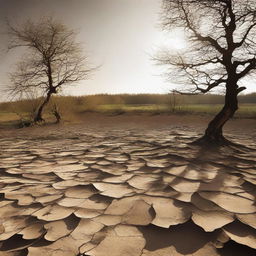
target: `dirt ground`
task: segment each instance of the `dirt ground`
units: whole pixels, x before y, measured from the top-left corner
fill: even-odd
[[[256,256],[256,147],[255,142],[256,120],[230,120],[225,129],[225,133],[228,138],[244,146],[235,145],[216,148],[195,146],[189,143],[202,135],[210,117],[163,115],[124,115],[110,116],[89,113],[83,117],[80,123],[74,124],[45,125],[20,129],[0,130],[0,256],[72,256],[79,255],[102,256],[179,256],[183,255],[196,256]]]
[[[104,129],[111,130],[122,129],[126,130],[131,129],[141,130],[142,129],[148,131],[155,129],[165,129],[171,132],[178,132],[183,129],[197,132],[199,135],[203,133],[212,117],[199,115],[171,115],[161,114],[157,115],[145,114],[132,114],[110,115],[95,113],[87,113],[78,117],[77,117],[75,122],[67,122],[57,125],[45,125],[21,129],[0,129],[0,136],[10,136],[25,135],[23,136],[31,135],[36,136],[43,133],[45,135],[53,133],[57,131],[65,133],[76,132],[86,129],[95,129],[100,130]],[[230,134],[246,135],[250,134],[252,135],[256,133],[256,119],[231,119],[225,126],[224,132],[227,136]]]

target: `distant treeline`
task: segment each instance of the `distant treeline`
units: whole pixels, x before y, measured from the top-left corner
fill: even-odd
[[[115,95],[107,94],[102,94],[85,96],[81,96],[75,97],[79,101],[85,101],[98,104],[156,104],[168,104],[174,100],[181,104],[220,104],[224,103],[224,96],[220,95],[209,94],[199,95],[185,95],[175,94],[169,93],[171,94],[113,94]],[[251,94],[243,95],[239,96],[239,103],[256,103],[256,92]],[[65,97],[70,97],[69,95]]]
[[[102,94],[85,96],[81,96],[77,97],[78,99],[99,104],[158,104],[168,104],[171,102],[176,101],[180,104],[220,104],[224,103],[224,96],[220,95],[209,94],[201,95],[185,95],[175,94],[169,93],[171,94],[118,94],[114,95],[108,94]],[[239,96],[239,103],[256,103],[256,92],[251,94],[243,95]]]

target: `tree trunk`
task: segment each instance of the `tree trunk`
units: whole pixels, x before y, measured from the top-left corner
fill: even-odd
[[[56,104],[54,104],[52,112],[56,119],[56,123],[60,123],[61,119],[61,117],[60,113]]]
[[[223,127],[228,120],[233,117],[238,108],[238,101],[237,96],[240,91],[237,88],[237,86],[233,86],[231,87],[232,88],[228,87],[227,88],[225,99],[225,104],[221,111],[219,112],[209,124],[205,132],[204,136],[196,141],[197,142],[202,143],[215,144],[219,145],[228,143],[228,141],[223,135]]]
[[[46,98],[44,100],[38,109],[34,118],[34,121],[35,123],[44,121],[43,117],[42,116],[43,110],[45,106],[46,106],[50,99],[52,93],[50,90],[47,94]]]

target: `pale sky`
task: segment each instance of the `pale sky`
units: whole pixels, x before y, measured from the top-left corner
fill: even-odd
[[[5,16],[13,22],[19,23],[28,18],[37,19],[43,16],[52,16],[74,29],[79,29],[79,41],[83,43],[85,51],[90,58],[92,64],[97,65],[101,65],[101,68],[88,80],[81,83],[81,85],[64,90],[64,95],[77,95],[107,93],[166,93],[176,86],[166,82],[162,74],[161,68],[157,67],[150,58],[166,43],[166,34],[161,30],[160,21],[161,4],[162,0],[0,0],[0,30],[4,31]],[[1,58],[0,67],[0,85],[7,84],[6,73],[8,73],[17,59],[17,51],[6,53],[6,47],[5,38],[2,36],[0,40],[0,54]],[[168,41],[173,47],[181,44],[176,35],[172,34]],[[253,91],[249,87],[248,92]]]
[[[172,87],[165,82],[160,70],[151,59],[163,40],[163,33],[161,30],[159,18],[161,0],[21,0],[0,0],[0,12],[1,22],[4,23],[4,17],[8,17],[13,22],[20,22],[28,18],[36,19],[41,16],[52,16],[66,24],[72,28],[79,29],[79,41],[83,43],[85,51],[89,56],[92,63],[93,64],[102,66],[89,80],[82,82],[79,86],[70,88],[64,91],[65,94],[73,94],[77,95],[86,94],[109,93],[166,93]],[[14,51],[6,54],[5,44],[1,41],[0,84],[8,83],[5,78],[5,73],[11,70],[13,64],[16,60]]]

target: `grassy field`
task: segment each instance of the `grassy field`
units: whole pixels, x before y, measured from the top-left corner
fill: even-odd
[[[138,105],[140,104],[132,105],[120,104],[116,105],[110,104],[105,105],[100,105],[94,110],[98,112],[109,113],[121,113],[119,114],[126,113],[146,113],[159,114],[163,113],[190,114],[209,115],[213,115],[217,113],[222,108],[222,104],[199,104],[179,105],[174,108],[170,106],[162,104],[156,105],[158,104]],[[240,104],[239,110],[237,111],[236,116],[238,118],[256,118],[256,104]]]
[[[103,104],[105,105],[100,105],[93,108],[81,107],[76,109],[72,108],[73,109],[58,108],[61,114],[64,121],[74,122],[79,120],[79,116],[86,114],[86,112],[93,112],[102,113],[110,115],[119,115],[127,113],[134,114],[150,114],[154,115],[161,114],[196,115],[214,115],[221,109],[222,105],[220,104],[201,104],[179,105],[174,108],[170,106],[162,104],[142,104],[144,105],[136,104]],[[31,113],[27,111],[18,111],[13,112],[9,111],[0,111],[0,126],[11,125],[19,124],[19,122],[31,119]],[[235,118],[256,118],[256,104],[241,104],[240,107],[235,116]],[[54,122],[54,117],[51,113],[51,109],[47,108],[44,116],[48,122]]]
[[[54,122],[55,119],[53,113],[54,106],[57,106],[58,110],[61,115],[63,120],[69,122],[77,122],[81,119],[81,115],[84,115],[88,112],[93,112],[102,113],[110,115],[119,115],[127,113],[136,114],[148,114],[155,115],[159,114],[200,115],[214,115],[220,110],[223,105],[219,103],[204,104],[206,98],[202,98],[194,102],[189,98],[183,98],[179,96],[175,98],[165,95],[156,96],[152,95],[101,95],[94,95],[96,96],[66,97],[54,97],[45,109],[44,118],[49,122]],[[0,103],[0,127],[11,126],[22,126],[22,122],[32,119],[33,113],[40,102],[40,98],[35,100],[24,100],[13,102]],[[234,118],[256,118],[256,103],[240,103],[239,108]],[[223,100],[218,96],[211,99],[216,102]],[[208,95],[208,101],[210,99]]]

